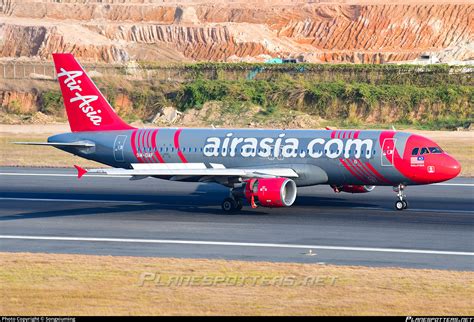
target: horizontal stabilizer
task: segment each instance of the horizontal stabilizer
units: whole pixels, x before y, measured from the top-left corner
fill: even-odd
[[[13,144],[24,145],[32,145],[45,146],[49,146],[62,147],[60,146],[67,147],[76,147],[83,148],[94,147],[95,145],[94,143],[88,142],[70,142],[66,143],[56,142],[13,142]]]

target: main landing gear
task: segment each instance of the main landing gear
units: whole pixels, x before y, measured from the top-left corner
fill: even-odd
[[[229,197],[227,198],[225,198],[221,205],[223,211],[224,211],[227,213],[229,213],[241,210],[243,206],[243,204],[242,199],[239,198],[237,199]]]
[[[240,211],[243,207],[243,200],[242,202],[243,192],[239,189],[235,189],[235,188],[230,190],[229,197],[225,198],[222,203],[221,206],[222,210],[227,213],[231,213],[233,212]]]
[[[405,185],[401,184],[393,188],[396,193],[397,193],[398,200],[395,203],[395,209],[400,211],[408,208],[408,202],[405,200],[406,196],[404,193],[404,191]]]

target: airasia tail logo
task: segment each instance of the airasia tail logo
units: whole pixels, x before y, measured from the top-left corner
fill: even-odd
[[[60,68],[60,73],[58,73],[58,79],[64,76],[63,82],[72,93],[73,97],[69,99],[69,103],[74,103],[79,102],[78,107],[90,120],[94,125],[99,126],[102,121],[102,117],[100,116],[101,110],[96,110],[93,105],[90,104],[99,99],[97,95],[82,95],[81,80],[76,78],[83,76],[84,72],[82,71],[67,71],[63,68]]]

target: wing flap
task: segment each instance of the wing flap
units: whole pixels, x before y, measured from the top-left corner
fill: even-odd
[[[95,173],[119,176],[212,176],[247,177],[298,177],[297,173],[290,169],[281,168],[263,169],[217,169],[212,168],[210,169],[150,169],[144,170],[140,169],[123,169],[114,168],[110,169],[92,169],[88,170],[88,173]]]
[[[149,176],[156,176],[185,177],[231,177],[254,178],[260,178],[283,177],[294,178],[299,176],[292,168],[260,168],[256,169],[250,168],[226,168],[221,164],[211,164],[212,167],[208,168],[204,163],[163,163],[161,164],[132,164],[133,169],[112,168],[100,169],[89,169],[86,173],[92,173],[120,176],[129,176],[137,178],[143,178]]]

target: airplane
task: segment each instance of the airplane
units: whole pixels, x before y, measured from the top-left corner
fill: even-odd
[[[295,202],[298,187],[317,185],[329,185],[337,193],[369,193],[377,186],[391,186],[397,194],[395,209],[402,210],[408,207],[404,190],[408,185],[423,185],[445,181],[456,177],[461,171],[460,163],[444,151],[433,141],[420,135],[391,130],[343,130],[251,129],[187,128],[134,128],[120,118],[71,53],[55,53],[53,58],[66,110],[71,132],[50,136],[46,142],[18,142],[14,143],[52,146],[72,154],[113,167],[100,169],[85,169],[75,164],[79,180],[86,173],[120,176],[129,176],[131,180],[140,180],[148,177],[187,182],[213,182],[229,187],[229,196],[223,200],[221,207],[224,212],[231,213],[242,209],[244,200],[248,201],[251,207],[289,207]]]

